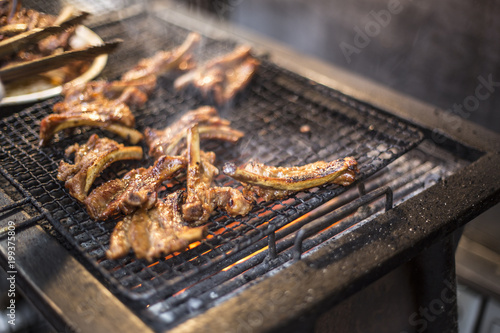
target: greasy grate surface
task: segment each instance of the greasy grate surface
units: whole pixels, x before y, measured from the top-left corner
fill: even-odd
[[[119,139],[98,129],[79,129],[72,136],[58,135],[50,147],[38,149],[39,121],[50,113],[54,99],[31,107],[0,122],[0,159],[4,168],[34,197],[51,213],[53,226],[93,270],[100,274],[106,284],[125,298],[147,301],[176,293],[241,259],[238,249],[262,239],[269,228],[277,229],[341,193],[346,189],[333,184],[299,193],[283,201],[261,203],[246,217],[232,218],[220,213],[214,216],[209,223],[209,238],[181,253],[177,253],[152,264],[129,257],[114,261],[105,259],[105,252],[109,244],[109,237],[116,221],[95,222],[90,219],[81,204],[68,195],[63,184],[56,179],[58,162],[63,158],[64,149],[75,142],[84,143],[92,133]],[[422,140],[422,134],[414,127],[371,107],[286,71],[263,59],[263,63],[251,85],[230,105],[219,110],[222,116],[232,121],[232,126],[247,134],[236,146],[211,142],[204,143],[204,149],[216,151],[218,167],[228,160],[241,163],[255,157],[267,164],[279,166],[299,165],[320,160],[331,160],[353,155],[359,163],[359,180],[365,179],[414,147]],[[161,78],[157,89],[144,108],[136,111],[138,129],[142,130],[147,126],[161,128],[169,124],[185,111],[208,103],[199,96],[188,92],[180,94],[173,92],[171,78]],[[187,32],[179,28],[163,23],[159,28],[151,29],[149,34],[168,32],[169,38],[162,39],[155,35],[147,40],[157,41],[156,48],[168,48],[182,41]],[[98,183],[123,175],[127,170],[152,162],[148,160],[143,162],[117,163],[105,171]],[[228,41],[206,40],[203,57],[224,52],[234,44]],[[127,59],[138,53],[133,41],[113,57],[115,62],[129,51]],[[111,25],[100,29],[104,35],[118,35]],[[229,179],[222,176],[217,179],[218,184],[238,186]],[[123,72],[136,62],[136,57],[133,63],[121,64]],[[108,76],[117,76],[112,71],[117,69],[111,66]]]

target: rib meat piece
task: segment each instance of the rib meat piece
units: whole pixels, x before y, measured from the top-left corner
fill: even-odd
[[[143,137],[141,133],[132,128],[135,124],[135,119],[130,109],[143,106],[156,86],[157,76],[177,67],[187,68],[193,64],[191,53],[200,40],[200,36],[192,32],[181,46],[171,51],[161,51],[151,58],[141,60],[136,67],[123,75],[121,80],[108,82],[101,80],[76,85],[68,84],[64,86],[62,93],[65,97],[63,101],[55,104],[53,108],[55,113],[44,118],[41,123],[40,130],[40,145],[46,145],[55,134],[64,129],[84,126],[99,127],[117,134],[135,144],[139,142]]]
[[[69,84],[64,86],[62,93],[65,97],[64,101],[55,104],[54,111],[60,113],[73,108],[75,104],[84,104],[95,102],[101,102],[104,100],[115,100],[126,104],[129,106],[141,107],[145,103],[156,86],[157,76],[175,68],[181,66],[188,66],[187,63],[192,64],[192,51],[198,45],[201,38],[199,34],[195,33],[190,33],[182,45],[170,51],[160,51],[150,58],[142,59],[134,68],[123,74],[121,79],[116,81],[109,81],[99,80],[77,85],[73,85]]]
[[[195,124],[198,124],[199,135],[201,139],[215,139],[232,142],[238,141],[244,134],[240,131],[234,129],[230,127],[230,121],[220,118],[216,109],[209,106],[204,106],[197,109],[185,113],[179,120],[167,127],[161,130],[147,128],[144,132],[150,155],[156,157],[163,155],[174,155],[181,154],[187,134],[189,128]]]
[[[121,80],[111,81],[98,80],[74,86],[70,84],[64,86],[62,93],[65,97],[64,101],[55,104],[54,111],[60,113],[73,108],[75,104],[84,104],[95,102],[100,102],[104,99],[115,100],[122,102],[129,106],[142,107],[156,86],[157,80],[157,76],[179,67],[186,67],[184,70],[193,65],[192,56],[192,52],[199,43],[201,38],[199,34],[195,33],[190,33],[182,45],[170,51],[160,51],[150,58],[142,59],[134,68],[123,74]]]
[[[40,146],[46,145],[57,132],[67,129],[84,126],[99,127],[110,132],[114,133],[127,140],[133,144],[137,144],[143,137],[141,133],[131,127],[135,124],[135,119],[126,104],[118,102],[106,100],[101,103],[89,103],[84,106],[77,105],[74,110],[68,110],[67,112],[50,114],[41,121],[40,126]]]
[[[133,214],[125,217],[122,221],[118,222],[110,238],[110,246],[106,254],[109,259],[117,259],[127,255],[132,248],[137,258],[152,261],[153,259],[173,252],[185,250],[189,244],[207,237],[207,226],[193,228],[185,223],[180,212],[180,203],[183,197],[181,190],[168,195],[164,200],[157,201],[154,207],[150,210],[142,208],[138,210]]]
[[[254,194],[267,200],[279,199],[287,196],[294,192],[300,191],[329,183],[333,183],[345,186],[350,185],[355,179],[355,175],[357,171],[357,163],[355,159],[351,157],[328,162],[321,161],[298,167],[276,167],[268,166],[254,161],[250,162],[241,168],[236,167],[233,163],[226,163],[223,169],[225,174],[245,184],[245,188],[244,193],[247,198]]]
[[[213,96],[216,103],[220,105],[224,104],[235,96],[237,92],[245,88],[252,78],[256,71],[260,63],[259,61],[250,55],[251,48],[248,46],[240,46],[230,53],[217,58],[181,76],[175,80],[174,86],[176,90],[182,90],[189,86],[193,86],[200,91],[204,97]]]
[[[183,71],[193,68],[195,64],[193,60],[192,53],[199,44],[201,40],[201,36],[197,33],[191,32],[181,46],[169,51],[158,51],[153,57],[141,60],[135,67],[124,74],[121,80],[124,81],[129,82],[149,76],[157,76],[175,69]]]
[[[156,85],[156,76],[150,76],[130,82],[122,81],[113,81],[97,80],[88,82],[84,84],[65,84],[61,93],[65,96],[64,101],[56,103],[53,108],[54,112],[63,113],[73,109],[78,105],[85,107],[89,104],[106,102],[108,100],[113,100],[117,103],[121,102],[129,106],[138,107],[142,106],[147,100],[149,95],[154,89]]]
[[[161,156],[153,165],[146,169],[142,168],[132,170],[125,175],[122,179],[117,179],[111,180],[94,189],[84,201],[88,212],[91,217],[96,220],[104,220],[121,212],[125,214],[129,214],[140,208],[148,209],[154,206],[157,199],[157,192],[162,182],[173,177],[179,171],[185,168],[187,163],[186,159],[182,157]]]
[[[218,169],[213,165],[215,158],[215,154],[200,151],[200,139],[198,131],[198,125],[195,125],[189,129],[187,139],[188,143],[187,196],[185,202],[182,206],[183,219],[194,224],[201,224],[207,221],[212,213],[217,209],[225,210],[229,214],[233,216],[248,214],[252,207],[251,203],[245,199],[242,193],[236,189],[229,187],[212,187],[214,177],[218,175]]]
[[[100,138],[94,133],[84,145],[75,144],[67,148],[65,152],[67,157],[75,153],[74,164],[70,164],[60,160],[57,178],[61,181],[65,181],[65,186],[73,197],[80,201],[84,200],[93,183],[102,171],[112,163],[121,160],[142,159],[143,152],[141,147],[126,147],[122,144],[120,144],[113,140],[106,138]]]

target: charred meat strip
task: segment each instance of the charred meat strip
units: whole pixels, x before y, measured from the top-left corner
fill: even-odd
[[[90,216],[96,220],[104,220],[120,213],[129,214],[140,208],[148,209],[154,206],[157,199],[157,191],[163,182],[173,177],[179,171],[185,168],[187,163],[186,159],[182,157],[161,156],[153,165],[146,169],[142,168],[132,170],[125,175],[122,179],[117,179],[111,180],[94,189],[85,200],[84,203]]]
[[[178,191],[168,195],[164,200],[157,201],[154,207],[149,210],[141,208],[131,215],[126,216],[122,221],[118,222],[111,236],[109,250],[105,253],[109,259],[117,259],[128,254],[131,248],[133,250],[137,258],[151,261],[155,258],[175,252],[185,250],[189,244],[207,237],[207,227],[203,226],[194,228],[185,223],[180,212],[180,205],[184,192]]]
[[[57,132],[67,129],[84,126],[99,127],[103,129],[116,134],[133,144],[137,144],[143,137],[142,133],[132,128],[135,123],[135,119],[127,105],[116,101],[105,100],[101,103],[97,102],[77,106],[74,110],[68,110],[67,112],[50,114],[41,121],[40,126],[40,145],[42,146],[47,144]]]
[[[40,145],[46,145],[55,134],[60,131],[65,129],[84,126],[99,127],[118,135],[134,144],[138,143],[143,137],[141,133],[132,128],[135,124],[135,118],[130,109],[128,104],[138,105],[143,103],[148,99],[143,90],[147,90],[152,83],[144,83],[144,86],[132,86],[127,88],[113,89],[114,84],[103,81],[95,81],[90,83],[78,86],[66,85],[63,90],[63,94],[67,94],[65,100],[54,105],[53,109],[55,113],[49,115],[42,120],[40,126]]]
[[[61,181],[65,181],[65,186],[73,197],[80,201],[84,201],[93,183],[102,171],[112,163],[121,160],[142,159],[143,152],[141,147],[126,147],[122,144],[120,144],[113,140],[106,138],[100,138],[94,133],[84,145],[75,144],[67,148],[65,153],[68,157],[74,153],[74,165],[61,161],[59,165],[57,178]]]
[[[40,130],[40,145],[46,145],[55,134],[64,129],[84,126],[99,127],[119,135],[134,144],[138,143],[143,137],[141,133],[132,128],[135,124],[135,119],[129,107],[142,107],[156,86],[158,75],[174,68],[185,67],[192,64],[192,57],[191,53],[200,40],[200,36],[192,32],[181,46],[169,52],[161,51],[151,58],[142,60],[135,68],[124,74],[121,80],[108,82],[102,80],[76,85],[68,84],[64,86],[62,93],[65,97],[63,101],[55,104],[53,108],[55,113],[44,118],[41,123]]]
[[[169,126],[161,130],[146,128],[145,133],[146,142],[149,148],[149,155],[156,157],[163,155],[176,155],[181,154],[184,146],[186,136],[189,128],[195,124],[198,124],[198,131],[201,139],[215,139],[232,142],[238,141],[245,134],[230,127],[230,121],[220,118],[216,109],[209,106],[204,106],[197,109],[185,113],[180,119]]]
[[[242,168],[238,168],[232,163],[226,163],[223,169],[225,174],[245,184],[245,196],[248,197],[254,194],[267,200],[279,199],[298,191],[300,191],[329,183],[333,183],[345,186],[350,185],[355,179],[355,175],[357,171],[357,163],[355,159],[351,157],[328,162],[321,161],[297,167],[275,167],[269,166],[256,162],[250,162]]]
[[[232,216],[245,215],[251,210],[252,204],[244,198],[241,192],[236,189],[229,187],[212,187],[214,177],[218,175],[218,169],[213,165],[215,158],[215,154],[200,151],[200,139],[198,131],[198,125],[194,125],[188,132],[188,145],[187,196],[182,208],[184,220],[194,224],[200,224],[205,222],[209,219],[211,214],[217,209],[224,210]]]
[[[125,73],[122,77],[122,81],[131,82],[151,75],[156,76],[174,70],[184,71],[193,68],[195,64],[194,62],[192,53],[199,44],[201,40],[201,36],[197,33],[191,32],[186,38],[182,45],[170,51],[158,51],[153,57],[141,60],[134,68]]]
[[[207,63],[192,70],[176,79],[174,83],[175,90],[182,90],[189,86],[192,86],[199,90],[204,97],[212,96],[217,104],[221,105],[224,104],[233,98],[237,92],[245,88],[252,78],[260,64],[259,61],[250,55],[251,48],[248,46],[240,46],[230,53],[212,60]]]

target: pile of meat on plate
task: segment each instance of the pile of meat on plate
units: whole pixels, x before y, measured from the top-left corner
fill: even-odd
[[[115,260],[133,251],[136,257],[150,261],[174,252],[185,250],[189,244],[207,237],[207,223],[215,211],[222,211],[231,216],[245,216],[252,210],[257,200],[274,200],[284,198],[295,192],[330,183],[346,186],[354,181],[357,170],[357,163],[352,156],[330,162],[320,161],[303,166],[275,167],[252,161],[240,166],[227,162],[222,169],[225,175],[242,183],[240,188],[214,186],[214,178],[220,174],[215,164],[215,153],[200,149],[200,141],[208,139],[236,143],[245,134],[231,127],[230,121],[219,116],[216,107],[207,105],[185,113],[176,121],[161,129],[148,128],[142,133],[135,129],[135,120],[132,110],[144,105],[155,89],[158,75],[178,73],[173,86],[178,91],[191,87],[214,101],[215,106],[224,105],[249,84],[261,64],[251,53],[251,48],[245,45],[236,47],[233,51],[201,64],[197,64],[194,53],[202,38],[198,33],[190,33],[181,45],[171,50],[158,52],[150,58],[144,59],[114,82],[99,80],[76,86],[66,85],[63,90],[64,100],[53,106],[53,113],[42,119],[40,129],[40,145],[48,145],[55,134],[65,129],[83,126],[98,127],[118,135],[135,146],[126,146],[111,139],[93,134],[84,145],[75,144],[67,148],[65,153],[68,158],[74,155],[74,163],[60,162],[58,176],[72,196],[84,204],[92,219],[101,221],[114,217],[121,216],[111,235],[107,257]],[[129,159],[142,160],[144,155],[141,147],[136,145],[144,139],[149,154],[155,161],[151,166],[131,170],[121,178],[108,181],[90,191],[94,182],[103,170],[112,163]],[[185,189],[170,192],[160,199],[158,192],[162,185],[181,173],[185,174]]]

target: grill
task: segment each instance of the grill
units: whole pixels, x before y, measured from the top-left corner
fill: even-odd
[[[107,260],[105,256],[110,234],[117,220],[95,222],[90,219],[82,205],[72,198],[56,178],[58,163],[63,158],[64,149],[75,142],[84,143],[92,133],[119,139],[97,129],[79,129],[71,136],[59,134],[48,148],[38,148],[39,121],[51,112],[51,107],[59,98],[39,103],[0,121],[1,189],[12,199],[0,208],[3,220],[15,220],[18,230],[37,223],[53,236],[87,269],[143,321],[155,330],[170,329],[215,307],[250,288],[262,280],[272,280],[276,274],[325,251],[336,244],[344,244],[366,229],[374,233],[379,220],[391,215],[386,212],[433,186],[441,183],[486,154],[448,138],[438,147],[426,128],[401,119],[381,109],[290,71],[272,61],[267,54],[260,54],[262,65],[250,86],[229,105],[219,110],[222,117],[231,120],[233,127],[247,134],[237,145],[203,142],[203,149],[216,152],[218,166],[230,160],[240,165],[254,157],[267,164],[279,166],[300,165],[320,160],[331,160],[347,156],[355,156],[360,170],[356,183],[349,188],[329,185],[298,193],[284,200],[259,203],[247,217],[233,218],[220,213],[210,218],[208,239],[192,245],[185,252],[172,254],[154,263],[137,260],[131,255],[120,260]],[[144,57],[159,49],[167,49],[179,44],[190,30],[143,13],[120,21],[98,26],[94,29],[103,37],[121,37],[128,41],[118,52],[112,55],[103,76],[112,79]],[[146,105],[135,112],[138,129],[165,127],[186,111],[211,102],[191,91],[179,94],[172,92],[172,77],[164,77],[159,80],[158,87]],[[197,56],[202,60],[227,52],[237,44],[235,40],[205,37],[204,52]],[[130,169],[154,163],[150,158],[140,162],[116,163],[106,170],[96,184],[121,176]],[[425,227],[408,222],[410,215],[395,221],[398,230],[404,224],[417,233],[426,231]],[[351,253],[331,252],[324,264],[341,259]],[[222,186],[239,186],[227,177],[219,176],[215,182]],[[168,186],[168,192],[182,187],[183,179],[181,175]],[[493,179],[493,189],[485,195],[498,199],[498,183]],[[394,235],[389,237],[388,244],[396,249],[399,244]],[[371,243],[369,234],[364,233],[364,242]],[[422,242],[408,253],[426,245]],[[385,229],[381,227],[379,234],[385,235]],[[300,131],[306,125],[311,131]],[[138,40],[133,36],[148,36]]]

